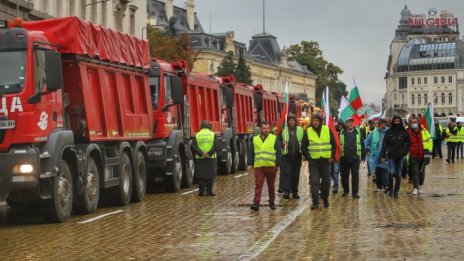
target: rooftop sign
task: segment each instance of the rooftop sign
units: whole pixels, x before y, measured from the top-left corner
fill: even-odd
[[[450,29],[453,31],[458,31],[458,18],[454,17],[454,15],[446,10],[442,10],[439,14],[436,8],[430,8],[427,14],[413,14],[409,17],[408,22],[409,27],[413,30],[416,29],[422,29],[428,31],[442,31],[445,29]]]

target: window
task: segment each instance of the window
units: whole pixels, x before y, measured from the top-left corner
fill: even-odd
[[[34,84],[36,93],[37,92],[42,91],[45,86],[46,82],[46,78],[45,65],[46,57],[45,55],[46,51],[42,49],[43,50],[35,50],[34,53],[34,79],[35,83]]]
[[[401,104],[404,105],[405,105],[405,97],[403,93],[401,100]]]
[[[415,103],[415,96],[413,93],[411,96],[411,104],[414,105]]]
[[[421,82],[421,78],[418,78],[417,81],[417,82],[420,86]]]
[[[171,90],[171,77],[173,77],[169,75],[165,75],[164,80],[164,85],[165,105],[170,104],[172,103]]]
[[[130,33],[131,35],[135,35],[135,23],[136,19],[135,18],[137,9],[138,9],[135,5],[131,5],[129,6],[130,14],[130,27],[129,25]]]
[[[415,83],[415,78],[411,78],[411,85],[414,85]]]
[[[424,104],[428,104],[428,95],[426,94],[424,94]]]
[[[438,77],[435,76],[434,79],[434,83],[437,84],[438,82]]]
[[[407,85],[408,81],[407,82],[407,77],[399,77],[399,89],[407,89]]]
[[[437,104],[438,104],[438,97],[436,92],[434,95],[434,103]]]
[[[422,99],[421,100],[421,96],[422,95],[418,94],[418,105],[421,105]]]
[[[26,59],[26,50],[10,51],[4,51],[6,50],[0,52],[0,61],[2,61],[0,64],[0,94],[13,93],[17,93],[21,91],[24,86]],[[34,59],[34,65],[37,66],[36,59]],[[43,62],[45,58],[45,54],[43,60]],[[38,79],[37,77],[34,79]]]
[[[150,86],[150,90],[152,98],[152,103],[153,109],[157,109],[158,108],[159,98],[159,77],[151,77],[149,78]]]
[[[428,84],[428,78],[426,77],[424,77],[424,84]]]
[[[69,11],[68,15],[70,16],[74,16],[75,14],[75,0],[69,0]]]
[[[441,103],[444,104],[445,104],[445,95],[443,92],[441,95]]]
[[[449,104],[452,104],[453,102],[453,97],[452,93],[449,93]]]
[[[445,77],[443,75],[441,78],[441,83],[445,83]]]
[[[450,76],[448,78],[448,83],[452,83],[453,82],[453,78],[454,77]]]

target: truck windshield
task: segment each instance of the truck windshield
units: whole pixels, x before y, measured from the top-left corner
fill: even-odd
[[[26,51],[0,51],[0,94],[17,93],[21,91],[24,85],[25,79],[25,71]]]
[[[159,89],[160,81],[159,77],[150,77],[150,89],[152,101],[153,110],[158,108],[159,100]]]

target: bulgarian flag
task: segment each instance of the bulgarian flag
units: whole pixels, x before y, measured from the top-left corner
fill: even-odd
[[[435,139],[436,135],[435,131],[434,116],[434,108],[433,103],[429,103],[426,111],[423,118],[422,119],[420,124],[426,129],[428,130],[432,138]]]
[[[349,97],[348,99],[349,103],[356,113],[358,110],[358,109],[363,108],[363,105],[362,100],[360,96],[358,88],[355,83],[355,87],[351,89],[350,94],[349,92]]]
[[[346,98],[347,97],[342,96],[341,98],[339,112],[339,118],[343,120],[344,123],[348,118],[353,118],[355,127],[361,124],[361,119],[354,109],[349,103]]]
[[[327,86],[326,91],[323,92],[322,103],[323,116],[325,120],[325,125],[327,125],[331,131],[333,135],[336,142],[336,149],[335,158],[338,162],[340,158],[340,142],[338,134],[335,128],[333,119],[330,113],[329,98],[329,90]]]
[[[277,126],[277,130],[276,135],[279,137],[283,129],[287,127],[287,119],[289,103],[288,83],[289,82],[286,82],[285,87],[285,97],[284,95],[285,108],[280,117],[279,122]],[[284,140],[288,141],[289,137],[284,137],[283,136]]]

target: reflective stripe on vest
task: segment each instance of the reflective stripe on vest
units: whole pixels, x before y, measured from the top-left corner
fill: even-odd
[[[276,166],[276,152],[275,148],[276,136],[270,133],[263,142],[259,134],[253,138],[254,154],[254,168],[265,167],[272,167]]]
[[[329,129],[326,125],[322,125],[320,136],[318,136],[315,130],[311,127],[307,129],[307,133],[309,142],[308,148],[309,154],[312,159],[326,158],[327,159],[331,158],[331,153],[332,147],[330,141],[330,134]]]
[[[204,128],[199,131],[195,136],[196,141],[199,148],[203,153],[206,153],[210,151],[214,146],[214,139],[215,135],[214,132],[213,132],[208,129]],[[203,158],[203,157],[196,154],[195,158],[199,159]],[[212,158],[216,158],[216,153],[209,157]]]
[[[357,154],[360,159],[361,157],[361,152],[362,148],[361,143],[360,131],[359,130],[355,130],[356,132],[356,140]],[[344,131],[343,129],[340,133],[340,141],[341,153],[341,157],[344,157]]]
[[[303,129],[301,127],[297,126],[296,132],[297,140],[299,145],[300,151],[301,153],[301,144],[304,133]],[[288,142],[290,135],[289,137],[289,133],[288,128],[285,128],[282,133],[283,140]],[[287,155],[288,153],[288,151],[283,150],[282,153],[282,155]]]
[[[447,139],[446,137],[446,141],[449,142],[459,142],[459,140],[458,135],[451,134],[449,128],[447,128],[446,131],[447,136],[449,136]],[[452,128],[455,129],[457,129],[457,127]]]
[[[433,144],[433,142],[429,132],[425,129],[422,129],[421,134],[422,132],[423,149],[425,150],[429,150],[427,151],[432,152]]]

